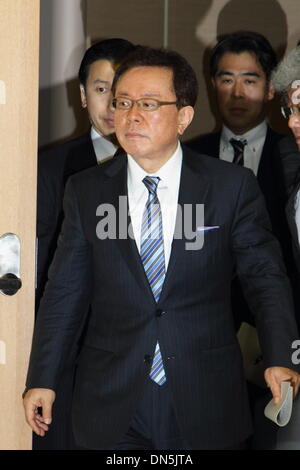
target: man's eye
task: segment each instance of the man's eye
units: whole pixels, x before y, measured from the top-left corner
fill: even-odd
[[[254,84],[257,82],[254,80],[248,79],[244,81],[246,82],[244,83],[249,84]]]
[[[156,107],[156,103],[152,101],[142,101],[141,104],[142,102],[142,107],[145,109],[149,109],[154,108]]]
[[[232,79],[227,78],[223,78],[221,81],[222,84],[228,84],[232,83]]]
[[[97,87],[96,89],[97,93],[102,94],[108,92],[108,88],[106,87]]]
[[[118,105],[123,108],[130,108],[130,102],[125,100],[118,100]]]

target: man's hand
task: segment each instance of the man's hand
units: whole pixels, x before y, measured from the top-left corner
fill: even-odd
[[[270,389],[272,393],[275,404],[279,404],[281,399],[281,382],[286,381],[290,382],[290,383],[293,388],[293,394],[295,399],[296,394],[297,395],[300,383],[300,375],[296,372],[290,369],[283,367],[270,367],[265,370],[264,374],[265,380]]]
[[[28,390],[25,394],[23,399],[23,403],[25,411],[25,417],[27,422],[32,429],[37,435],[41,436],[45,436],[45,434],[48,430],[52,420],[52,406],[55,399],[55,393],[52,389],[37,388],[33,388]],[[43,409],[42,410],[42,414],[39,414],[39,408]]]

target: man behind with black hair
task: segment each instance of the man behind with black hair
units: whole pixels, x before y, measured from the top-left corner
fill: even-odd
[[[271,73],[277,62],[276,55],[268,40],[261,34],[253,32],[242,31],[224,36],[213,48],[210,59],[210,73],[219,111],[223,124],[221,129],[217,132],[208,134],[190,141],[187,145],[198,153],[202,153],[244,166],[252,170],[257,177],[261,189],[264,195],[273,230],[280,242],[287,266],[291,263],[290,237],[286,229],[286,223],[284,209],[284,188],[282,171],[276,149],[277,143],[283,136],[271,129],[266,120],[267,105],[274,98],[274,92],[270,82]],[[241,294],[241,290],[237,286],[234,290],[233,302],[235,306],[237,328],[244,319],[249,323],[253,323],[253,318]]]
[[[116,68],[125,56],[131,52],[134,48],[133,44],[124,39],[112,38],[95,43],[86,51],[81,62],[78,74],[82,107],[87,109],[91,127],[88,132],[77,138],[45,151],[40,152],[38,162],[37,226],[38,248],[37,273],[37,293],[36,298],[37,308],[47,280],[47,272],[56,248],[57,240],[63,218],[62,203],[65,184],[69,176],[104,161],[113,156],[118,147],[114,131],[114,118],[110,108],[111,92],[111,86]]]
[[[291,133],[279,142],[278,147],[283,170],[286,192],[286,215],[293,242],[293,249],[295,264],[294,283],[295,287],[294,291],[299,292],[300,279],[300,164],[300,48],[300,40],[296,48],[292,49],[281,61],[271,75],[271,81],[275,91],[281,96],[281,112],[287,120]],[[257,403],[255,412],[256,420],[259,424],[254,443],[254,449],[287,450],[300,450],[299,432],[300,428],[300,400],[296,401],[293,406],[292,418],[287,426],[275,428],[270,422],[262,419],[262,413],[267,401],[263,399]],[[299,330],[300,324],[300,294],[296,300],[296,319]]]
[[[199,153],[203,153],[251,169],[257,177],[258,182],[264,196],[272,227],[273,232],[280,242],[286,267],[290,278],[293,282],[295,269],[292,251],[292,243],[285,215],[285,195],[283,174],[277,150],[277,144],[283,136],[271,129],[266,120],[267,106],[274,96],[274,91],[270,81],[272,72],[277,64],[276,54],[268,40],[262,35],[256,32],[240,31],[223,37],[212,50],[210,58],[210,74],[220,116],[223,123],[222,127],[218,132],[210,133],[189,142],[188,146]],[[255,333],[247,324],[255,326],[254,316],[246,301],[238,278],[234,277],[232,284],[232,304],[237,332],[243,326],[239,338],[247,337],[246,343],[242,340],[245,364],[253,364],[250,368],[246,365],[246,374],[248,378],[248,388],[252,410],[259,397],[265,393],[258,385],[261,381],[261,356],[258,350],[254,360],[249,343],[256,344]],[[293,288],[294,302],[297,289]]]
[[[119,38],[113,38],[94,43],[84,54],[79,70],[79,81],[82,107],[87,109],[91,127],[87,133],[62,145],[40,153],[38,163],[37,225],[38,248],[37,271],[36,312],[47,280],[48,269],[53,258],[63,218],[63,209],[62,204],[65,185],[70,175],[103,162],[113,156],[118,149],[118,145],[114,130],[114,118],[110,106],[111,96],[111,87],[116,68],[125,57],[136,47],[127,40]],[[34,440],[34,448],[39,449],[70,449],[75,447],[71,431],[70,410],[76,345],[74,345],[59,388],[54,412],[56,417],[55,423],[44,442],[35,436]]]
[[[297,269],[296,283],[298,287],[300,283],[300,251],[299,247],[300,231],[300,191],[300,105],[300,40],[297,47],[288,53],[274,70],[271,78],[274,89],[281,95],[282,103],[281,109],[283,116],[287,119],[292,135],[287,136],[279,142],[279,151],[284,175],[287,201],[286,212],[291,234],[293,241],[294,257]],[[298,298],[298,307],[297,311],[299,312],[300,300]],[[298,314],[298,323],[300,327],[300,315]]]

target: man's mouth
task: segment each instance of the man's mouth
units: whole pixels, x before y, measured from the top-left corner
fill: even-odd
[[[132,132],[126,132],[125,137],[128,138],[141,138],[145,137],[144,135],[138,132],[130,131]]]
[[[229,110],[231,113],[232,114],[239,114],[244,113],[248,110],[247,109],[243,107],[238,107],[237,106],[229,108]]]

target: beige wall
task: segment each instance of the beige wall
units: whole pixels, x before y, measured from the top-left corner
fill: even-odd
[[[39,127],[39,146],[45,146],[51,142],[57,142],[74,137],[82,133],[88,127],[88,122],[84,120],[85,114],[81,109],[77,76],[79,66],[86,47],[86,37],[85,26],[86,22],[85,13],[86,5],[84,0],[41,0],[40,58]]]
[[[200,85],[200,93],[194,121],[186,134],[186,138],[210,131],[216,126],[216,120],[211,110],[215,106],[208,97],[207,86],[203,71],[208,69],[204,64],[207,57],[208,48],[214,44],[218,35],[240,29],[246,29],[258,31],[266,35],[280,55],[288,44],[288,49],[292,48],[300,38],[299,18],[300,14],[300,0],[252,0],[248,2],[241,0],[103,0],[85,0],[87,43],[98,39],[112,37],[123,37],[137,43],[158,46],[167,45],[183,54],[190,62],[197,71]],[[70,123],[68,135],[75,135],[82,127],[80,120],[84,120],[84,116],[81,112],[75,124]],[[278,106],[272,113],[272,123],[282,129],[283,123],[278,114]],[[76,89],[71,98],[76,101]],[[61,4],[68,0],[60,0]]]
[[[287,43],[289,47],[293,47],[300,38],[299,18],[300,14],[300,0],[252,0],[248,2],[241,0],[158,0],[153,1],[143,0],[101,0],[87,0],[87,34],[92,38],[114,36],[122,36],[135,42],[156,46],[164,46],[164,6],[168,6],[167,19],[168,46],[183,54],[190,62],[197,72],[200,86],[200,90],[195,119],[186,135],[187,138],[212,130],[216,124],[216,120],[212,112],[207,91],[207,87],[202,68],[207,69],[203,64],[207,56],[207,49],[214,44],[218,35],[241,29],[255,30],[266,35],[279,54],[284,51]],[[282,127],[282,121],[276,119],[277,127]]]

